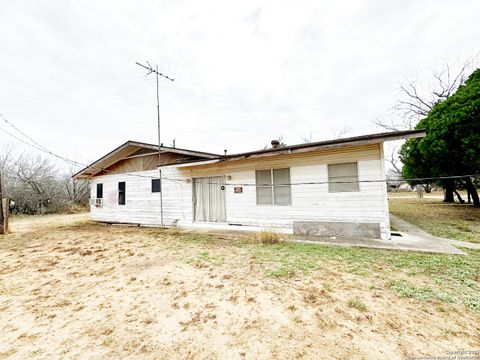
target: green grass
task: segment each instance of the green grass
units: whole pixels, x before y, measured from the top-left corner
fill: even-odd
[[[347,301],[347,306],[353,308],[354,308],[360,311],[367,311],[367,307],[366,305],[361,299],[357,298],[352,298]]]
[[[269,276],[276,278],[283,278],[281,277],[290,278],[296,275],[294,269],[281,266],[269,272]]]
[[[229,247],[240,249],[250,260],[250,265],[267,277],[284,281],[314,274],[315,270],[327,270],[338,273],[346,273],[363,278],[371,283],[367,291],[392,291],[403,297],[416,301],[462,304],[473,310],[480,310],[480,305],[477,299],[480,291],[480,250],[463,249],[469,256],[433,254],[360,248],[354,248],[285,242],[274,244],[264,244],[252,242],[250,235],[245,234],[232,238],[227,236],[176,232],[172,243],[165,242],[164,236],[173,236],[164,231],[150,230],[152,236],[156,237],[158,246],[170,247],[174,244],[180,257],[185,252],[182,248],[193,246],[199,252],[193,261],[207,264],[228,266],[231,259],[226,255],[229,251]],[[335,290],[334,280],[329,280],[328,288]],[[428,286],[422,285],[426,282]]]
[[[445,302],[453,302],[453,298],[447,293],[439,292],[433,289],[429,286],[426,287],[418,286],[407,281],[403,280],[395,280],[390,283],[391,287],[398,292],[401,297],[411,298],[417,300],[424,301],[435,300],[439,300]]]
[[[321,268],[333,268],[362,277],[373,277],[375,284],[371,286],[370,290],[376,290],[382,287],[382,282],[395,291],[401,296],[421,301],[439,301],[447,303],[462,303],[474,310],[479,307],[479,302],[475,301],[480,290],[480,250],[465,250],[469,256],[431,254],[356,248],[348,248],[332,246],[320,246],[311,244],[284,243],[276,245],[259,245],[251,247],[253,258],[257,263],[274,266],[276,270],[270,271],[266,274],[275,278],[301,276]],[[417,278],[428,279],[431,285],[423,288],[415,284]],[[410,277],[412,281],[400,280],[399,275]]]
[[[443,203],[441,199],[389,199],[390,212],[428,232],[435,236],[477,243],[480,243],[480,209],[474,207],[470,205],[460,204],[449,204]]]

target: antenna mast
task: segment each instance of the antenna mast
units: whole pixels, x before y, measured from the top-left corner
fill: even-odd
[[[149,72],[145,75],[150,75],[151,73],[155,73],[156,79],[156,89],[157,111],[158,137],[158,167],[159,171],[160,191],[160,207],[161,227],[164,228],[163,213],[163,195],[162,197],[163,190],[162,181],[161,158],[161,150],[162,146],[161,139],[160,115],[159,102],[159,76],[164,78],[173,82],[174,78],[168,76],[158,71],[158,65],[155,65],[155,68],[152,67],[148,61],[146,66],[140,63],[136,62],[137,65],[146,69]]]

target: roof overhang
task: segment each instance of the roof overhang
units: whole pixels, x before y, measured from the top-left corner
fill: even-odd
[[[414,130],[386,132],[345,138],[301,144],[235,154],[227,155],[221,155],[197,151],[162,146],[160,151],[189,155],[195,158],[181,162],[161,166],[173,166],[185,168],[212,164],[221,162],[272,156],[273,156],[318,151],[326,149],[359,146],[397,140],[412,138],[418,138],[426,136],[426,130],[421,129],[419,130]],[[158,153],[159,149],[157,145],[131,141],[128,141],[72,176],[75,179],[87,179],[92,177],[117,162],[130,156],[140,149],[151,150],[147,154]]]
[[[139,150],[147,150],[148,152],[137,156],[142,156],[154,154],[158,154],[159,149],[158,145],[132,141],[128,141],[123,144],[73,175],[72,178],[77,179],[87,179],[92,177],[119,161],[130,157]],[[214,159],[219,158],[219,155],[215,154],[190,150],[185,149],[161,146],[160,151],[163,152],[168,152],[193,156],[199,159]]]
[[[373,134],[346,138],[288,146],[228,155],[224,155],[216,159],[204,161],[187,161],[182,164],[171,164],[177,167],[186,168],[193,168],[199,166],[206,166],[224,162],[259,158],[282,155],[319,151],[327,149],[359,146],[411,138],[418,138],[426,136],[426,130],[409,130],[407,131],[399,131]]]
[[[411,138],[418,138],[426,136],[426,130],[421,129],[419,130],[414,130],[387,132],[331,140],[294,145],[243,153],[222,156],[221,159],[225,161],[270,156],[308,152],[333,148],[347,147],[364,145]]]
[[[184,168],[198,166],[204,165],[208,165],[220,162],[222,160],[219,158],[217,159],[208,160],[202,161],[187,161],[183,163],[174,164],[164,165],[165,166],[174,166],[178,168]]]

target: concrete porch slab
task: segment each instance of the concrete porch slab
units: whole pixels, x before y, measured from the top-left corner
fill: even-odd
[[[400,236],[392,236],[391,240],[374,239],[357,237],[329,237],[296,235],[292,235],[292,228],[271,228],[251,226],[244,226],[220,223],[193,223],[183,224],[178,227],[178,231],[204,233],[222,233],[271,231],[286,234],[290,234],[289,238],[294,242],[341,246],[350,247],[360,247],[381,249],[414,251],[432,253],[452,254],[459,255],[466,255],[466,253],[451,245],[447,239],[443,239],[437,238],[400,219],[393,217],[392,221],[398,227]]]
[[[461,255],[466,255],[466,253],[444,242],[436,242],[426,238],[406,233],[400,233],[401,236],[392,236],[391,240],[360,238],[343,238],[301,237],[295,236],[293,241],[297,242],[306,243],[352,247],[375,248],[382,249],[423,252],[430,253],[450,254]]]
[[[252,226],[238,225],[222,223],[211,223],[205,222],[199,223],[193,222],[195,223],[183,223],[177,227],[180,231],[195,232],[201,232],[205,233],[212,232],[251,232],[270,231],[285,234],[292,234],[293,230],[290,228],[276,228],[256,226]]]

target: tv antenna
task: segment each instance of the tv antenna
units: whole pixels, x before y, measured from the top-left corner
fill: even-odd
[[[154,73],[156,77],[156,89],[157,111],[158,137],[158,162],[160,189],[160,207],[161,227],[164,228],[163,213],[163,195],[162,197],[163,190],[162,181],[161,158],[161,150],[162,146],[161,139],[160,115],[159,102],[159,77],[162,77],[173,82],[174,78],[162,73],[158,71],[158,65],[155,65],[155,69],[147,60],[147,65],[142,64],[138,62],[136,62],[137,65],[147,70],[148,70],[147,76]]]

